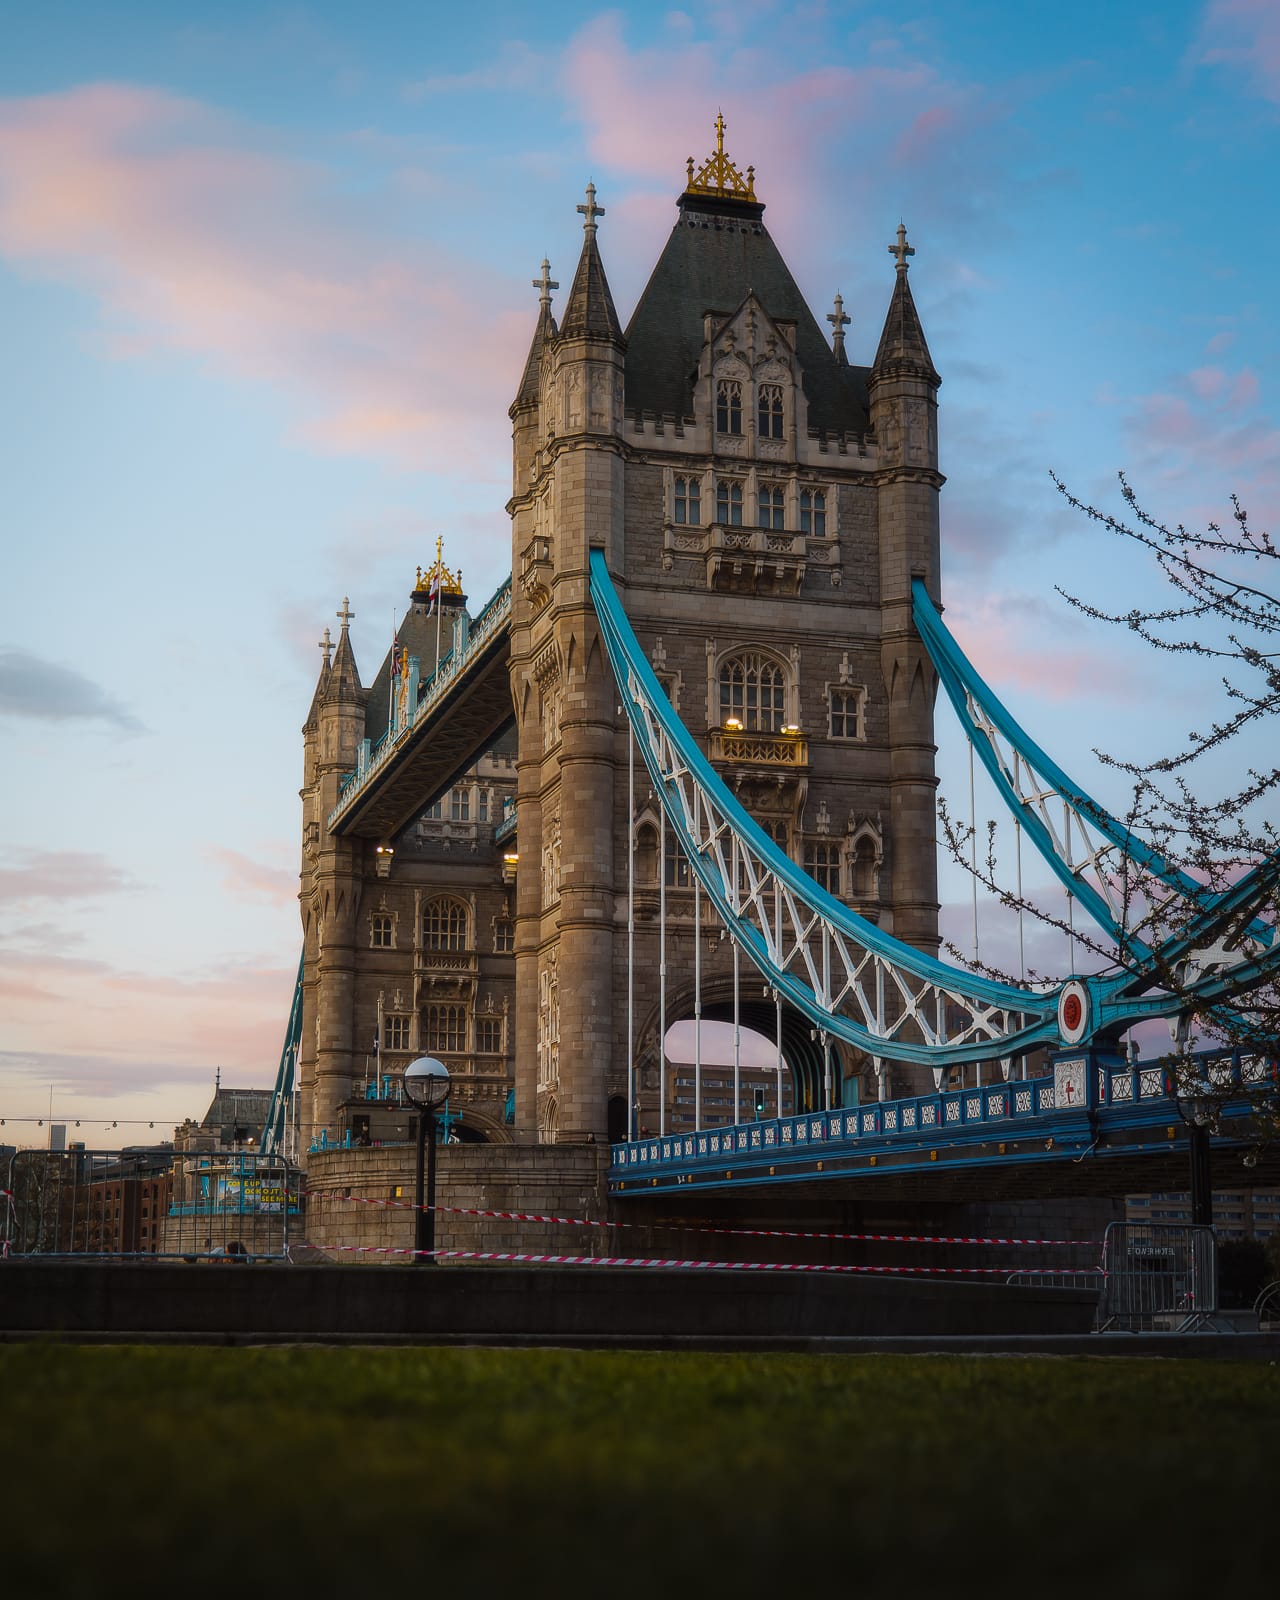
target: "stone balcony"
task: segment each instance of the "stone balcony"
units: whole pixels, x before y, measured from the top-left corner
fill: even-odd
[[[840,582],[839,549],[833,540],[813,538],[803,533],[718,523],[702,526],[667,523],[664,528],[663,565],[670,570],[677,558],[700,560],[704,569],[706,588],[723,592],[798,594],[810,566],[829,571],[833,585]]]
[[[765,767],[797,773],[807,771],[809,756],[807,741],[799,730],[776,732],[750,731],[727,726],[708,730],[708,756],[717,765],[740,767]]]

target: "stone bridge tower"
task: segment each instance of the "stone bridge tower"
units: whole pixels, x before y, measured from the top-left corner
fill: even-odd
[[[588,593],[589,551],[602,548],[634,628],[678,713],[739,797],[791,857],[859,912],[926,952],[938,948],[932,672],[910,625],[910,582],[917,573],[939,599],[937,376],[909,290],[905,229],[898,229],[896,283],[872,366],[850,364],[840,295],[823,332],[765,227],[753,180],[729,159],[719,118],[716,149],[697,170],[691,158],[671,234],[624,333],[598,250],[596,191],[587,188],[582,253],[558,324],[544,261],[538,322],[511,415],[514,441],[511,684],[519,737],[516,962],[516,1137],[560,1142],[604,1138],[634,1050],[642,1124],[658,1127],[658,891],[663,878],[668,916],[666,1022],[693,1015],[693,940],[703,939],[702,1016],[726,1015],[729,956],[710,922],[695,930],[688,870],[662,845],[660,818],[642,780],[634,815],[628,815],[628,739]],[[798,1106],[815,1093],[809,1025],[784,1017],[783,1042]],[[634,1026],[627,1023],[628,839],[636,848],[637,966]],[[850,1052],[838,1062],[842,1098],[873,1091],[867,1063]],[[771,1034],[773,1011],[755,981],[741,1020]],[[668,1073],[666,1127],[681,1125]]]

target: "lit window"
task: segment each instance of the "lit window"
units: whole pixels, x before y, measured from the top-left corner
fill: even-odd
[[[460,1005],[431,1005],[426,1008],[426,1050],[430,1052],[457,1053],[465,1051],[466,1025],[466,1008]]]
[[[720,722],[723,727],[735,721],[746,732],[779,732],[784,724],[785,685],[782,666],[767,658],[752,654],[730,658],[721,665],[719,675]]]
[[[500,1054],[502,1050],[502,1018],[481,1017],[477,1021],[477,1052],[485,1054]]]
[[[459,901],[441,898],[429,902],[424,912],[423,927],[425,948],[432,951],[461,950],[466,947],[467,923],[467,910]]]
[[[738,382],[727,380],[719,380],[717,387],[716,418],[716,428],[719,433],[741,435],[742,431],[742,385]]]
[[[826,537],[826,504],[825,491],[804,489],[800,494],[800,532],[817,537]]]
[[[450,793],[450,819],[455,822],[465,822],[470,820],[470,805],[471,793],[469,788],[455,788]]]
[[[393,918],[388,914],[375,914],[371,920],[371,947],[388,949],[393,947]]]
[[[830,737],[841,739],[865,739],[865,693],[860,689],[831,689],[830,694]]]
[[[384,1018],[384,1045],[388,1051],[407,1051],[410,1047],[410,1018],[406,1016],[392,1016]]]
[[[838,846],[828,843],[808,843],[805,852],[805,870],[823,888],[834,895],[840,894],[840,862]]]
[[[514,951],[514,924],[508,919],[497,919],[494,923],[494,942],[493,946],[496,953],[510,953]]]
[[[743,496],[741,483],[731,480],[719,479],[716,486],[717,506],[717,521],[722,524],[742,525]]]
[[[695,477],[677,476],[674,481],[674,521],[679,524],[699,525],[701,521],[700,496],[700,480]]]
[[[783,391],[780,385],[762,384],[758,392],[758,431],[761,438],[781,439],[783,435]]]
[[[773,485],[763,485],[758,492],[758,524],[765,529],[781,530],[784,526],[784,494],[781,486]]]

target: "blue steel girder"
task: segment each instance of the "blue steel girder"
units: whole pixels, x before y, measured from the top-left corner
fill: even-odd
[[[1133,995],[1157,982],[1174,979],[1185,1006],[1223,998],[1264,980],[1280,955],[1274,927],[1253,914],[1275,891],[1280,853],[1267,857],[1226,892],[1215,895],[1118,822],[1060,769],[1013,718],[977,672],[941,620],[922,582],[913,581],[913,619],[967,736],[1011,812],[1057,877],[1117,947],[1125,971],[1107,984],[1108,998]]]
[[[893,1059],[934,1067],[1017,1055],[1058,1040],[1057,995],[996,983],[947,965],[892,938],[839,902],[780,851],[729,791],[670,706],[628,623],[600,550],[591,554],[591,593],[617,684],[646,768],[676,837],[727,929],[767,982],[818,1028],[877,1059]]]
[[[282,1144],[289,1098],[294,1089],[297,1055],[302,1031],[303,991],[305,949],[300,956],[296,981],[275,1084],[259,1142],[259,1153],[273,1154],[278,1152]]]

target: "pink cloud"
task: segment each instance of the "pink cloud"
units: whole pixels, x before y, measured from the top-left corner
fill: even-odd
[[[210,359],[234,373],[291,390],[305,410],[298,435],[319,449],[389,457],[404,465],[492,470],[502,435],[497,427],[516,381],[530,321],[513,285],[429,242],[400,238],[339,192],[338,180],[320,165],[254,146],[264,138],[199,103],[147,89],[106,83],[43,97],[0,102],[0,251],[29,270],[74,283],[101,300],[113,340],[148,341]]]
[[[1040,597],[971,589],[949,592],[947,622],[982,678],[999,694],[1012,687],[1061,704],[1104,694],[1108,701],[1140,700],[1145,686],[1140,673],[1117,674],[1115,656],[1099,650],[1096,635],[1084,636],[1064,606],[1056,607]]]
[[[284,905],[296,902],[298,891],[298,875],[296,869],[277,868],[255,860],[235,850],[220,847],[211,849],[208,853],[211,859],[220,864],[224,870],[223,884],[236,899],[264,900],[271,904]]]
[[[1226,380],[1223,370],[1217,367],[1207,367],[1194,370],[1188,374],[1188,381],[1195,392],[1201,399],[1211,399],[1220,393]]]
[[[1273,0],[1211,0],[1204,15],[1192,59],[1201,64],[1223,66],[1237,71],[1252,92],[1265,99],[1280,103],[1280,10]]]
[[[0,903],[21,907],[37,901],[81,900],[115,894],[137,888],[136,882],[100,854],[74,851],[23,851],[16,864],[0,868]]]

